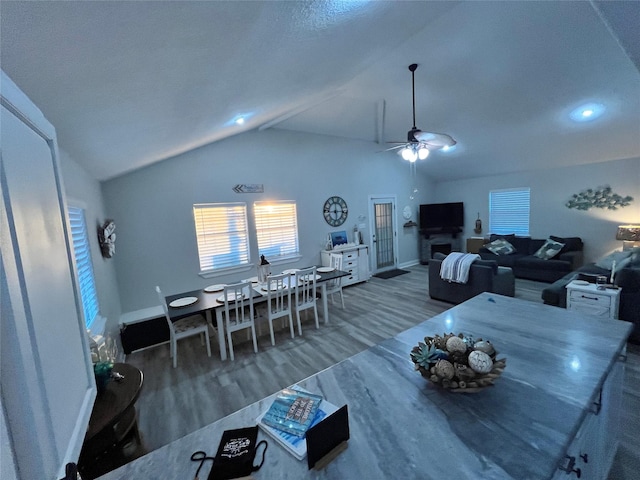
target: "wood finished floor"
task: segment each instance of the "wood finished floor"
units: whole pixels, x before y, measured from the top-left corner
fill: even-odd
[[[428,294],[428,270],[426,266],[417,265],[406,269],[411,272],[391,279],[371,278],[368,282],[344,288],[345,307],[343,311],[338,303],[329,306],[330,324],[316,330],[312,317],[303,318],[303,335],[291,340],[288,328],[276,330],[276,346],[271,346],[267,324],[262,325],[262,334],[258,340],[259,353],[255,355],[244,331],[234,334],[235,361],[220,362],[216,338],[212,337],[212,356],[208,359],[205,349],[197,338],[181,340],[178,345],[178,368],[172,368],[167,344],[131,353],[125,360],[144,371],[144,385],[138,402],[139,426],[147,451],[152,451],[285,387],[316,373],[450,308],[451,304],[429,299]],[[640,480],[640,440],[637,434],[640,427],[640,347],[630,344],[626,373],[621,443],[615,463],[608,480]],[[541,290],[548,284],[516,279],[516,297],[540,303]]]

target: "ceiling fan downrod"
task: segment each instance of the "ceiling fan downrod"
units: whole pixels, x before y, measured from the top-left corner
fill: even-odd
[[[412,101],[413,121],[413,125],[412,130],[417,130],[416,124],[415,113],[415,75],[414,73],[418,66],[419,65],[414,63],[414,64],[409,65],[408,69],[411,71],[412,77]]]

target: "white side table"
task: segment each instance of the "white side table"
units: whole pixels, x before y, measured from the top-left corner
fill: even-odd
[[[618,319],[620,288],[606,288],[602,290],[598,289],[596,284],[588,283],[585,285],[580,282],[574,280],[568,284],[566,288],[567,294],[567,309],[577,311],[586,314],[613,319]]]

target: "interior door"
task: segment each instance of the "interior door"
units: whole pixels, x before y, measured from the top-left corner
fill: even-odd
[[[372,221],[371,229],[372,235],[371,241],[372,247],[374,274],[384,271],[391,270],[397,268],[397,238],[396,213],[396,201],[394,196],[384,196],[376,197],[374,196],[370,198],[370,217]]]
[[[3,443],[0,461],[12,464],[19,479],[57,479],[63,477],[65,463],[77,461],[95,397],[95,385],[76,280],[62,184],[58,167],[55,132],[39,111],[6,75],[2,72],[0,96],[1,111],[0,190],[0,239],[1,305],[2,321],[0,327],[1,404],[6,423],[7,445]]]

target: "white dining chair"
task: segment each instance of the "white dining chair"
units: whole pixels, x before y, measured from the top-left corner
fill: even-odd
[[[170,335],[170,356],[173,360],[173,367],[176,368],[177,364],[177,341],[181,339],[196,335],[200,335],[202,344],[206,343],[207,353],[210,358],[211,352],[209,334],[209,326],[206,320],[202,315],[198,314],[193,315],[182,318],[173,322],[170,317],[166,300],[159,286],[155,287],[169,327]]]
[[[316,274],[316,266],[298,270],[295,275],[296,279],[295,296],[295,303],[296,316],[299,334],[302,335],[300,316],[300,312],[312,309],[314,314],[316,328],[319,329],[319,324],[316,299],[317,295]]]
[[[342,277],[330,280],[325,283],[325,292],[327,296],[331,296],[331,301],[333,305],[334,302],[334,295],[339,293],[343,311],[345,309],[344,300],[342,289]],[[343,256],[340,254],[330,254],[330,267],[336,270],[342,270],[343,262]]]
[[[225,285],[223,292],[225,323],[230,360],[235,360],[232,339],[232,333],[239,330],[250,329],[255,353],[258,353],[254,314],[253,291],[250,282],[243,281],[235,284]]]
[[[267,309],[271,340],[272,345],[275,345],[275,339],[273,325],[273,321],[279,319],[288,317],[291,338],[295,338],[293,322],[291,294],[294,290],[295,282],[295,276],[290,273],[286,273],[278,275],[272,275],[267,278],[266,286],[267,290]]]

